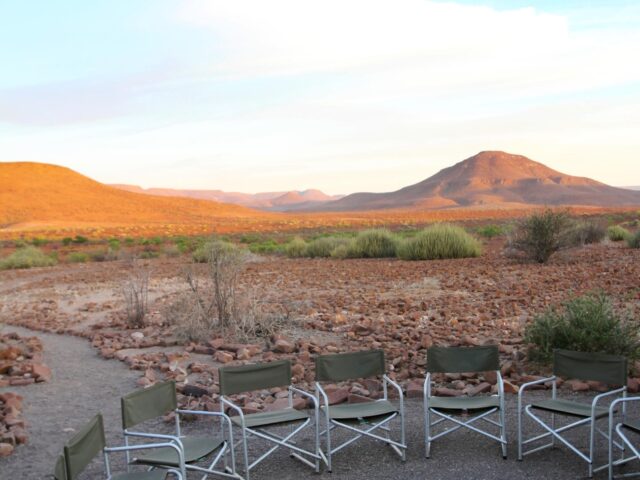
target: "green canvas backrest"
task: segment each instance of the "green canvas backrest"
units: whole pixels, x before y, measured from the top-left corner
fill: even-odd
[[[54,469],[54,475],[53,475],[55,480],[67,480],[65,462],[65,458],[63,454],[58,456]]]
[[[623,356],[598,353],[579,352],[560,349],[554,350],[554,374],[563,377],[589,381],[597,381],[612,385],[626,385],[627,381],[627,360]]]
[[[498,346],[494,345],[486,345],[488,346],[466,347],[430,347],[427,351],[427,360],[426,371],[433,373],[448,373],[479,372],[500,370]]]
[[[251,391],[291,385],[292,374],[291,373],[291,363],[288,359],[266,363],[251,364],[240,366],[219,367],[219,381],[221,394],[228,395]]]
[[[177,399],[175,385],[174,381],[159,383],[145,389],[137,390],[121,398],[121,404],[123,428],[127,429],[144,421],[161,416],[177,408]]]
[[[105,448],[105,437],[102,416],[99,414],[94,417],[75,435],[68,441],[64,448],[64,459],[66,466],[67,480],[75,480],[79,475],[94,458],[99,453]]]
[[[334,382],[382,375],[386,373],[384,354],[383,350],[369,350],[371,351],[352,352],[348,353],[317,356],[315,360],[316,381],[330,381]]]

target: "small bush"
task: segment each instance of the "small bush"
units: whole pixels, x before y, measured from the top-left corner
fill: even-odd
[[[616,225],[608,227],[607,232],[607,236],[612,242],[625,241],[630,235],[630,231],[619,225]]]
[[[350,244],[348,251],[348,256],[352,258],[384,258],[395,257],[399,241],[396,236],[387,229],[372,229],[360,232]]]
[[[133,263],[129,277],[122,288],[122,293],[125,303],[127,323],[131,328],[140,328],[144,326],[144,320],[147,312],[148,298],[148,291],[150,272],[139,264]]]
[[[129,247],[133,246],[135,243],[135,239],[131,237],[126,237],[124,240],[125,245]]]
[[[63,247],[64,246],[66,246],[70,245],[73,241],[74,240],[70,237],[64,237],[62,240]]]
[[[627,238],[627,243],[630,248],[640,248],[640,231],[637,231],[635,234],[631,235]]]
[[[120,250],[121,246],[120,240],[116,238],[112,238],[108,240],[108,245],[110,250],[116,251]]]
[[[571,222],[566,212],[556,212],[550,209],[547,209],[542,212],[534,214],[519,223],[509,243],[511,249],[521,253],[526,257],[539,263],[546,263],[553,254],[561,249],[568,247],[571,243],[568,237]]]
[[[568,228],[567,237],[568,246],[582,246],[589,244],[600,243],[606,236],[606,230],[603,226],[591,221],[581,221],[572,223]]]
[[[108,260],[109,258],[109,253],[107,249],[99,249],[88,252],[87,253],[88,257],[90,258],[92,262],[103,262]]]
[[[351,242],[349,239],[340,237],[321,237],[313,240],[307,244],[305,255],[312,258],[321,257],[326,258],[331,257],[334,250],[339,247],[343,246],[348,247]]]
[[[56,259],[49,256],[36,247],[32,246],[25,247],[15,251],[7,257],[0,259],[0,270],[11,269],[20,269],[38,267],[45,267],[54,265],[57,263]]]
[[[250,252],[257,254],[269,254],[278,252],[282,251],[282,246],[273,239],[269,239],[258,242],[248,243],[248,248]]]
[[[482,250],[480,242],[459,226],[444,224],[436,224],[425,229],[413,237],[405,240],[399,249],[399,257],[405,260],[425,260],[476,257],[480,255]]]
[[[180,250],[176,245],[168,245],[163,248],[163,252],[166,257],[172,258],[180,256],[182,252]]]
[[[488,225],[480,227],[476,230],[477,234],[483,237],[491,238],[505,234],[505,229],[499,225],[491,224],[493,225]]]
[[[603,294],[589,294],[566,301],[561,309],[554,307],[535,317],[532,323],[525,329],[525,342],[530,344],[529,355],[532,360],[547,362],[551,360],[554,349],[561,348],[585,352],[599,352],[626,356],[632,360],[640,358],[640,325],[633,321],[630,315],[620,315],[616,313],[609,298]]]
[[[77,244],[83,244],[88,243],[88,238],[80,235],[76,235],[72,241]]]
[[[285,245],[285,253],[288,257],[293,258],[300,258],[306,256],[307,243],[300,237],[296,237]]]
[[[139,259],[149,259],[158,258],[160,254],[157,251],[150,249],[142,251],[139,255]]]
[[[31,240],[32,245],[38,247],[47,245],[49,242],[49,240],[45,238],[42,238],[36,237]]]
[[[89,256],[85,253],[81,252],[71,252],[67,258],[68,262],[73,263],[84,263],[88,261],[89,260]]]

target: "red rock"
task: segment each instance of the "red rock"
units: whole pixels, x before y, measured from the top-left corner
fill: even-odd
[[[325,390],[327,394],[329,405],[333,405],[342,403],[346,401],[349,396],[349,392],[348,388],[344,387],[342,388],[333,389],[329,390],[329,389]]]
[[[468,395],[470,396],[474,396],[483,393],[489,392],[491,389],[491,384],[487,382],[483,382],[479,384],[468,389]]]
[[[230,362],[234,360],[234,356],[233,354],[226,351],[225,351],[220,350],[215,353],[214,358],[216,361],[225,364]]]
[[[583,391],[588,391],[590,388],[588,383],[578,380],[573,379],[567,381],[566,384],[570,387],[572,391],[576,392]]]
[[[364,403],[372,401],[371,399],[365,396],[357,394],[350,393],[348,397],[348,403]]]
[[[504,392],[507,393],[517,394],[519,391],[519,386],[515,385],[509,381],[508,380],[504,380]]]
[[[443,387],[439,387],[434,390],[435,396],[452,397],[456,397],[462,395],[462,391]]]
[[[0,457],[6,457],[10,455],[14,450],[14,446],[8,443],[0,443]]]
[[[638,393],[640,390],[640,380],[636,378],[633,378],[629,377],[627,383],[627,388],[629,393]]]
[[[298,363],[293,365],[291,371],[293,376],[297,378],[298,379],[303,379],[304,377],[305,371],[305,367],[300,363]]]
[[[277,353],[293,353],[295,350],[295,344],[284,339],[281,338],[276,340],[275,345],[274,343],[273,351]]]

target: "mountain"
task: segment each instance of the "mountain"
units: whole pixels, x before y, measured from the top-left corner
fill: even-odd
[[[461,207],[517,207],[533,205],[616,206],[640,205],[640,192],[614,187],[586,178],[566,175],[525,157],[498,151],[483,151],[420,182],[393,192],[385,193],[355,193],[333,202],[327,203],[318,208],[324,211],[350,211],[407,208],[434,209]]]
[[[173,223],[178,224],[196,223],[207,224],[214,222],[216,217],[251,217],[259,213],[244,207],[204,200],[146,195],[121,190],[99,183],[68,168],[48,164],[29,162],[0,162],[0,226],[17,223],[38,222],[85,222],[95,224]]]
[[[318,190],[312,189],[301,191],[275,192],[266,192],[251,194],[236,192],[227,192],[220,190],[188,190],[161,188],[151,188],[145,189],[139,186],[122,184],[112,184],[111,187],[132,192],[163,196],[195,198],[239,205],[252,208],[271,211],[289,211],[315,207],[323,203],[341,198],[342,196],[329,196]]]

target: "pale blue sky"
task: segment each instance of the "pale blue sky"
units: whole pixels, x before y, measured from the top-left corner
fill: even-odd
[[[0,0],[0,161],[31,160],[68,166],[103,182],[179,188],[215,188],[248,192],[316,188],[332,193],[392,190],[418,181],[481,150],[497,149],[525,155],[566,173],[591,177],[616,185],[640,185],[640,3],[632,1],[490,1],[431,2],[420,0],[325,0],[321,2],[298,0],[190,0],[30,1]]]

